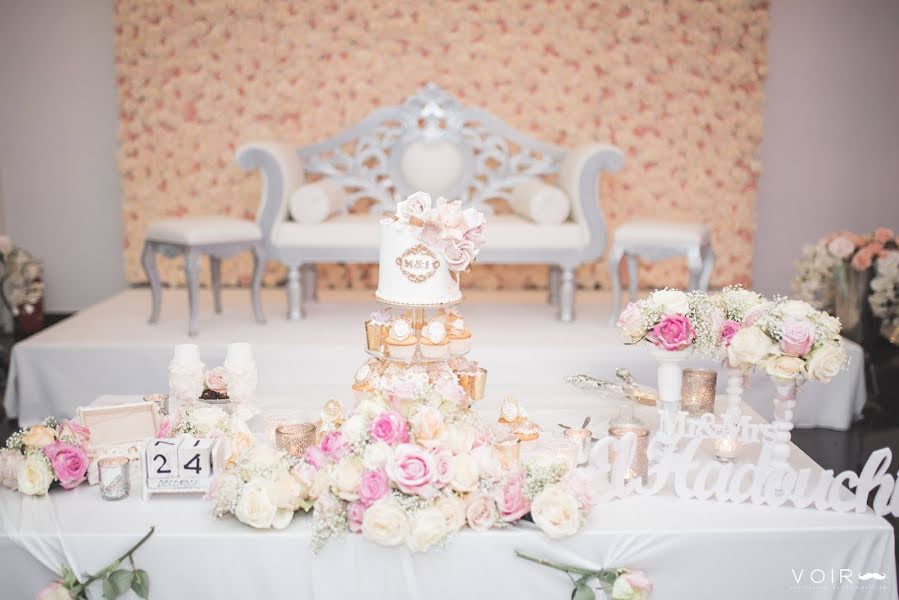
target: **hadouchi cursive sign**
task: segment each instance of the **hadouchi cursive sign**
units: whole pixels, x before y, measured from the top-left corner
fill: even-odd
[[[618,439],[610,436],[598,441],[593,448],[591,463],[601,477],[610,476],[611,487],[600,501],[626,497],[633,494],[656,495],[671,484],[678,497],[739,503],[747,502],[777,506],[789,504],[798,508],[812,507],[822,510],[866,512],[869,493],[875,492],[871,508],[879,515],[891,514],[899,517],[899,487],[894,476],[888,473],[892,458],[890,448],[883,448],[872,453],[859,475],[847,470],[835,476],[833,470],[825,470],[812,477],[812,469],[773,469],[770,465],[770,445],[764,443],[757,463],[744,464],[724,463],[695,457],[703,439],[691,439],[682,450],[673,445],[664,449],[660,459],[650,467],[646,483],[639,477],[628,480],[626,476],[636,449],[636,437],[632,432]],[[614,462],[609,462],[609,450],[614,452]]]

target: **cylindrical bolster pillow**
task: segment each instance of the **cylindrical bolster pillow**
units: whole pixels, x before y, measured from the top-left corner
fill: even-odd
[[[529,178],[518,183],[512,190],[510,206],[516,213],[541,225],[557,225],[562,223],[568,218],[571,209],[569,197],[560,189],[547,184],[536,178]]]
[[[344,203],[346,195],[345,191],[338,181],[331,179],[323,179],[316,182],[302,185],[292,194],[289,200],[289,214],[294,221],[306,224],[316,224],[321,223],[344,208]]]

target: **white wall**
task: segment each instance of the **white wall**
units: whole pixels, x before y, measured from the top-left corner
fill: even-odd
[[[833,230],[846,229],[864,233],[882,225],[899,230],[899,0],[776,0],[772,6],[764,132],[761,150],[762,173],[758,198],[758,222],[752,283],[761,291],[786,293],[801,246]]]
[[[899,0],[775,0],[772,5],[765,129],[761,152],[763,167],[758,204],[759,218],[754,267],[754,285],[764,292],[787,292],[794,261],[803,243],[835,229],[870,230],[883,224],[899,228]],[[120,190],[115,161],[117,121],[114,82],[112,34],[112,0],[65,2],[50,0],[0,0],[0,200],[8,234],[45,261],[48,311],[78,310],[123,288]]]
[[[124,287],[120,187],[115,163],[117,116],[114,81],[112,0],[80,0],[75,2],[52,0],[0,0],[0,198],[4,202],[5,228],[14,241],[44,260],[46,272],[46,311],[63,312],[83,308]]]

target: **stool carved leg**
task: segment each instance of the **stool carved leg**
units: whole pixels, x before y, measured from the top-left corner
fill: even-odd
[[[156,250],[155,245],[151,242],[145,242],[142,254],[141,261],[151,289],[152,299],[151,315],[149,319],[149,324],[155,324],[159,318],[161,302],[161,282],[158,273],[155,254]]]
[[[574,312],[575,296],[575,277],[574,268],[570,266],[564,266],[561,271],[561,276],[559,300],[559,319],[564,322],[570,322],[574,320],[575,316]]]
[[[317,289],[317,270],[315,264],[304,264],[301,268],[303,298],[303,302],[312,302],[318,300]]]
[[[304,318],[304,313],[302,288],[299,265],[292,265],[288,267],[287,282],[288,308],[288,320],[295,321]]]
[[[611,309],[609,319],[609,324],[613,325],[617,322],[617,318],[620,313],[620,299],[621,293],[620,268],[620,263],[623,256],[623,251],[619,248],[613,247],[608,260],[608,265],[611,287]]]
[[[198,331],[198,307],[199,285],[200,259],[200,254],[192,250],[187,250],[184,256],[185,270],[188,290],[189,310],[189,323],[188,334],[192,337],[197,335]]]
[[[715,255],[711,246],[707,245],[701,249],[702,261],[702,268],[698,283],[698,286],[701,291],[707,291],[710,284],[710,280],[715,262]]]
[[[261,303],[261,283],[265,271],[266,261],[266,255],[265,250],[259,245],[253,246],[253,272],[251,284],[251,297],[255,319],[260,324],[264,324],[265,320]]]
[[[550,265],[549,269],[548,286],[548,303],[553,306],[558,306],[560,301],[560,295],[561,273],[561,267],[557,265]]]
[[[214,311],[217,315],[222,313],[221,288],[221,258],[211,255],[209,257],[212,292],[213,296]]]
[[[638,277],[638,257],[634,254],[627,253],[626,258],[628,271],[629,285],[629,302],[636,302],[639,282]]]

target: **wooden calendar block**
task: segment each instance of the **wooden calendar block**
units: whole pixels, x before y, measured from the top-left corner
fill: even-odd
[[[162,438],[153,440],[147,444],[145,457],[147,476],[154,479],[161,479],[178,477],[179,473],[178,447],[181,441],[176,438]]]
[[[179,475],[184,478],[191,477],[210,477],[212,473],[212,453],[213,439],[199,439],[187,437],[181,440],[181,443],[178,448],[178,461]]]

